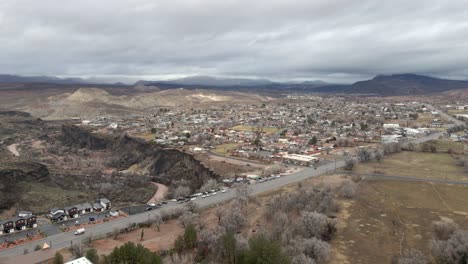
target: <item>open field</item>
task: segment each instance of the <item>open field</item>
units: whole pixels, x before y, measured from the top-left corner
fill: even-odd
[[[441,153],[411,152],[404,151],[404,152],[386,156],[382,162],[373,161],[366,163],[360,163],[355,166],[355,172],[362,173],[382,173],[392,175],[412,176],[415,177],[440,179],[459,180],[468,181],[468,173],[464,172],[464,168],[460,166],[456,166],[456,158],[449,154]]]
[[[432,236],[431,224],[435,221],[451,219],[465,229],[468,229],[468,205],[465,201],[468,197],[468,187],[439,184],[378,180],[368,180],[360,183],[360,187],[354,200],[344,202],[341,213],[338,219],[338,232],[336,238],[331,241],[334,253],[331,263],[391,263],[392,255],[399,255],[401,250],[412,248],[419,249],[429,257],[428,243]]]
[[[272,134],[277,132],[281,129],[274,127],[260,127],[245,125],[240,125],[232,127],[233,130],[242,131],[249,131],[253,132],[257,131],[264,132],[268,134]]]
[[[417,120],[415,120],[419,123],[430,123],[435,119],[441,119],[438,117],[436,117],[430,113],[421,113],[420,115],[419,113]]]
[[[230,144],[225,144],[217,145],[213,152],[219,155],[226,155],[231,151],[237,149],[237,147],[240,145],[236,143],[228,143]]]
[[[447,113],[447,114],[451,115],[462,114],[468,114],[468,110],[462,110],[450,109],[452,110],[448,110]]]
[[[433,140],[426,143],[427,144],[434,144],[436,147],[438,152],[446,152],[450,149],[452,149],[455,153],[460,154],[462,154],[464,151],[464,144],[463,142],[459,142],[448,140]]]

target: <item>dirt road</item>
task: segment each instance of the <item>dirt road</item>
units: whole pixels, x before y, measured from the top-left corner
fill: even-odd
[[[155,203],[164,199],[166,192],[167,194],[168,188],[168,187],[162,184],[154,182],[151,183],[156,186],[157,186],[157,190],[155,194],[150,199],[147,203],[149,204],[151,203]]]

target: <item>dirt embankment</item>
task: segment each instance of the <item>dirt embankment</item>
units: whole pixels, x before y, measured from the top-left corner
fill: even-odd
[[[14,156],[19,157],[20,155],[17,149],[18,144],[12,144],[7,147],[8,149]]]
[[[148,204],[153,203],[155,203],[163,200],[168,190],[168,187],[162,184],[154,182],[151,183],[155,186],[156,186],[157,189],[155,193],[148,202]]]

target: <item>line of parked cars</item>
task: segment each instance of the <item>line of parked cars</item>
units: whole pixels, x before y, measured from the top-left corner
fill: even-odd
[[[271,176],[267,177],[261,177],[257,179],[256,178],[257,183],[261,183],[272,180],[276,179],[281,177],[281,174],[272,174]]]
[[[227,191],[225,188],[221,189],[222,188],[218,188],[208,191],[196,193],[185,197],[180,197],[176,199],[173,199],[170,201],[177,202],[180,204],[196,200],[198,197],[203,198],[213,196],[219,193],[226,193]]]

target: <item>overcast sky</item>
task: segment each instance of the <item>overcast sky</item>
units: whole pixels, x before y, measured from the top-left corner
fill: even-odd
[[[321,80],[339,82],[347,82],[370,77],[377,74],[403,73],[410,72],[450,78],[468,79],[468,1],[396,0],[389,1],[367,0],[318,0],[247,0],[243,1],[219,0],[83,0],[76,1],[50,0],[0,0],[0,73],[28,75],[87,76],[127,77],[137,79],[161,79],[192,75],[205,75],[267,78],[275,80]]]

